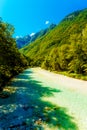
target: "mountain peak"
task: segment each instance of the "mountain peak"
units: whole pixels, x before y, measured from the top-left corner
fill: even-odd
[[[36,33],[32,33],[29,35],[23,36],[25,37],[19,36],[17,36],[16,39],[17,46],[19,49],[30,43],[34,41],[38,38],[42,37],[43,36],[51,30],[57,25],[55,24],[51,24],[48,28],[41,30],[40,31]]]

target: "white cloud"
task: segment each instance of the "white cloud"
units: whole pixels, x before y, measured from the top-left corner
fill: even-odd
[[[16,38],[22,38],[22,36],[16,36]]]
[[[30,35],[31,37],[35,35],[35,33],[31,33]]]
[[[45,21],[46,26],[48,23],[49,25],[49,21]]]

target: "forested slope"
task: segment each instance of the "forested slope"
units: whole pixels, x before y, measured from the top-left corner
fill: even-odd
[[[40,30],[40,31],[32,35],[27,35],[23,37],[20,37],[20,35],[17,39],[16,37],[16,42],[18,49],[22,48],[27,45],[29,45],[29,43],[33,42],[37,39],[45,35],[51,31],[49,30],[51,30],[57,26],[55,24],[51,24],[48,28]]]
[[[66,71],[69,73],[73,73],[86,75],[87,73],[87,9],[85,9],[83,10],[74,12],[65,17],[57,26],[46,35],[40,38],[39,38],[34,42],[20,50],[22,53],[26,55],[29,59],[30,65],[35,66],[40,66],[43,68],[56,71]]]
[[[12,35],[14,31],[14,27],[11,25],[2,21],[1,19],[0,22],[0,90],[2,90],[4,85],[8,82],[10,78],[22,71],[28,64],[27,61],[22,54],[20,54],[16,46],[15,38],[14,40],[12,37]]]

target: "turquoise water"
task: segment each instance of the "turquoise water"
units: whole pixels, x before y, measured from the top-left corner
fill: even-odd
[[[38,68],[33,68],[35,69],[28,69],[26,70],[22,73],[14,78],[9,86],[6,87],[5,91],[9,91],[10,93],[10,97],[6,99],[0,99],[0,128],[5,129],[12,127],[14,128],[17,127],[21,130],[25,128],[29,130],[30,129],[47,130],[87,130],[87,125],[86,127],[87,121],[87,116],[86,118],[87,112],[87,95],[86,93],[82,93],[77,89],[73,89],[64,85],[60,82],[59,81],[59,77],[55,74],[49,73],[51,72],[44,71]]]
[[[66,87],[66,83],[64,87],[64,85],[62,85],[62,82],[60,85],[58,80],[55,76],[54,78],[52,77],[56,75],[54,74],[53,76],[50,72],[47,74],[43,73],[45,74],[40,73],[40,70],[38,73],[36,70],[36,74],[33,75],[34,79],[41,81],[43,85],[48,85],[52,88],[58,89],[62,92],[58,93],[54,93],[54,95],[53,96],[48,98],[49,97],[45,98],[46,97],[42,98],[47,101],[47,100],[53,103],[62,107],[68,108],[67,109],[69,114],[74,117],[75,121],[77,124],[79,128],[79,130],[87,130],[87,124],[86,126],[87,122],[87,91],[86,93],[82,93],[78,90],[80,89],[76,89],[76,90],[69,87]],[[83,89],[85,89],[84,87]]]

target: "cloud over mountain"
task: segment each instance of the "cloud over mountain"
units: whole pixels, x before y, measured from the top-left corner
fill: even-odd
[[[45,23],[46,25],[50,23],[49,21],[45,21]]]

